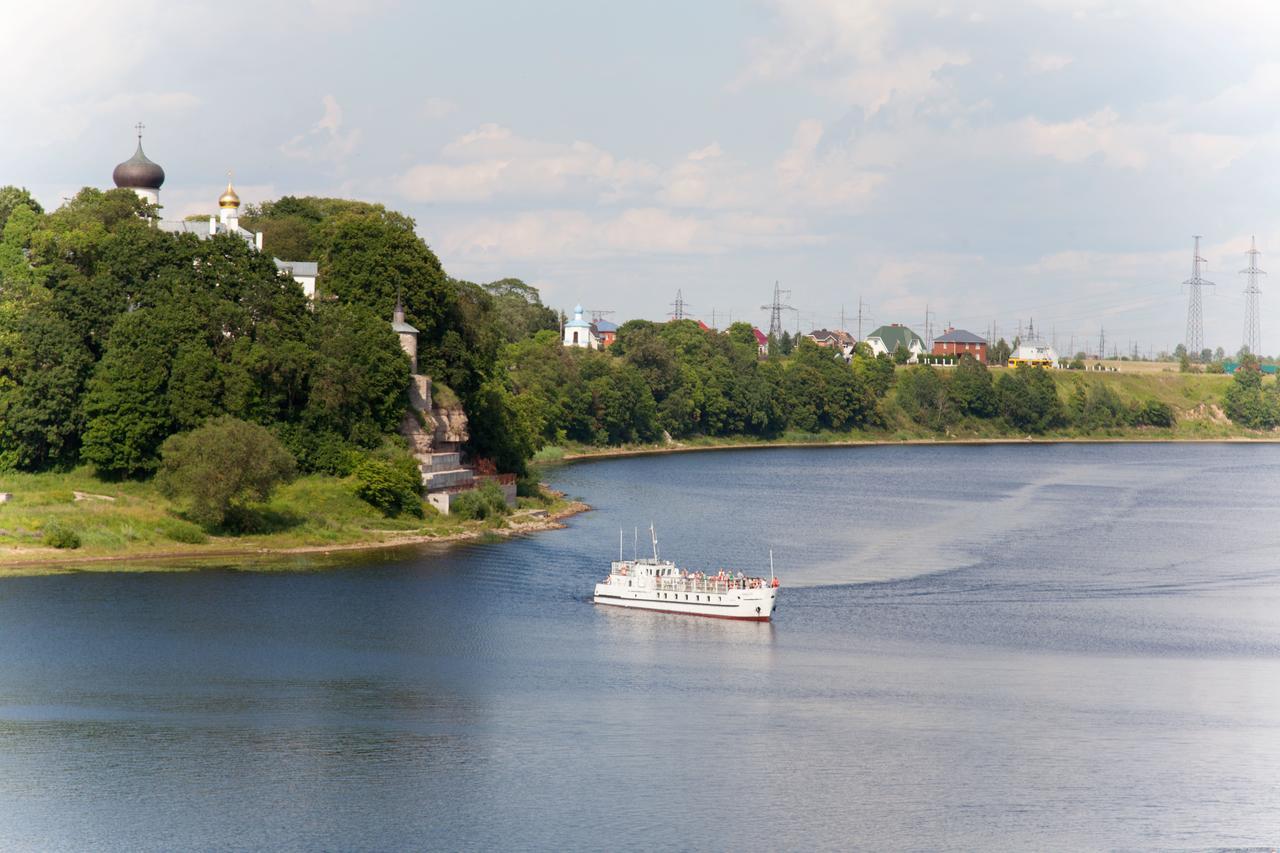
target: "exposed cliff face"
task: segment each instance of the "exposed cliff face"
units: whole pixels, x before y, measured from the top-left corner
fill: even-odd
[[[467,417],[461,406],[455,402],[456,398],[445,389],[444,398],[450,400],[450,405],[437,405],[430,377],[414,374],[409,391],[410,410],[405,412],[399,431],[409,442],[412,453],[425,463],[429,463],[431,453],[455,451],[469,438]]]
[[[435,407],[432,411],[432,418],[435,424],[434,435],[435,446],[439,447],[449,444],[460,444],[466,441],[469,437],[467,416],[460,406],[452,407]]]

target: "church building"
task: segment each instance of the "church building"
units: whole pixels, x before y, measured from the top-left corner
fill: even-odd
[[[227,234],[239,237],[259,252],[264,251],[264,236],[262,232],[252,232],[240,226],[239,209],[241,202],[229,179],[226,189],[218,200],[219,211],[216,216],[210,215],[207,220],[157,220],[157,227],[171,233],[191,233],[203,240],[218,234]],[[141,199],[158,206],[160,189],[165,179],[165,170],[145,156],[140,142],[143,125],[139,124],[137,149],[132,157],[116,166],[112,176],[116,187],[132,189]],[[292,278],[301,286],[307,298],[314,300],[317,294],[318,264],[314,261],[291,261],[273,258],[279,273]]]
[[[601,349],[601,342],[591,324],[583,318],[584,310],[580,304],[574,308],[574,317],[564,325],[562,342],[564,346],[592,349]]]

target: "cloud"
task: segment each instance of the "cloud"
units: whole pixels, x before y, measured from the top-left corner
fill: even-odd
[[[750,48],[751,59],[731,87],[740,91],[753,82],[807,79],[824,93],[873,116],[891,104],[905,111],[948,92],[949,86],[941,72],[971,63],[968,51],[931,45],[905,46],[898,30],[902,12],[920,8],[911,3],[896,5],[858,0],[778,0],[774,3],[780,34],[768,40],[757,40]]]
[[[555,143],[519,136],[509,128],[490,123],[483,125],[451,142],[443,148],[437,161],[414,166],[397,179],[396,186],[402,196],[417,202],[483,202],[502,196],[525,197],[561,196],[568,193],[597,198],[616,198],[637,184],[653,180],[657,171],[652,165],[642,161],[619,158],[588,142]]]
[[[456,111],[457,105],[449,99],[433,96],[425,99],[421,105],[421,115],[428,120],[438,120],[446,117]]]
[[[337,100],[330,94],[322,97],[323,115],[309,130],[296,136],[279,146],[279,150],[288,157],[301,160],[337,163],[343,161],[353,152],[360,142],[361,133],[358,128],[343,132],[343,111]]]
[[[1027,66],[1033,73],[1051,73],[1063,70],[1074,62],[1074,57],[1064,54],[1037,51],[1033,51],[1028,58]]]
[[[570,209],[529,211],[506,218],[485,217],[447,227],[436,242],[443,256],[469,263],[498,258],[508,261],[591,259],[644,255],[713,255],[746,248],[813,245],[821,238],[805,233],[800,222],[784,217],[738,213],[729,213],[707,216],[674,213],[657,207],[635,207],[609,215],[594,215]]]

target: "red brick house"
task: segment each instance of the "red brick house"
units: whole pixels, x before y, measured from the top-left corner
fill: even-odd
[[[985,365],[987,361],[988,341],[973,333],[949,327],[944,334],[935,338],[931,355],[957,357],[968,354]]]

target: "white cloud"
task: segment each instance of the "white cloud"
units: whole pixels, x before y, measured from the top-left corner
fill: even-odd
[[[421,115],[428,120],[438,120],[446,117],[456,111],[458,105],[446,98],[433,96],[425,99],[421,106]]]
[[[495,124],[485,124],[443,147],[439,161],[413,166],[398,179],[397,188],[404,197],[421,202],[480,202],[503,196],[532,197],[585,192],[598,198],[616,198],[637,184],[653,180],[657,169],[643,161],[620,159],[588,142],[553,143],[518,136],[511,129]]]
[[[288,157],[305,161],[342,162],[353,152],[360,142],[361,134],[359,128],[343,131],[344,116],[342,108],[334,96],[327,94],[322,97],[323,115],[309,130],[294,137],[279,146],[279,150]]]
[[[735,249],[811,245],[821,240],[804,232],[800,222],[784,217],[731,213],[706,216],[674,213],[659,207],[628,208],[610,215],[594,215],[574,210],[544,210],[524,212],[508,218],[481,218],[447,227],[436,242],[443,258],[469,263],[500,258],[508,261],[594,259],[642,255],[698,255],[721,254]]]
[[[918,4],[890,4],[868,0],[775,0],[780,32],[777,37],[752,44],[751,59],[733,85],[739,90],[754,81],[784,81],[800,78],[811,79],[819,90],[873,116],[891,104],[907,110],[926,100],[945,95],[949,87],[940,73],[949,67],[967,65],[971,60],[969,52],[930,45],[903,47],[896,32],[897,16]]]
[[[1074,62],[1074,57],[1065,54],[1037,51],[1033,51],[1028,58],[1027,65],[1030,70],[1035,73],[1051,73],[1063,70]]]

